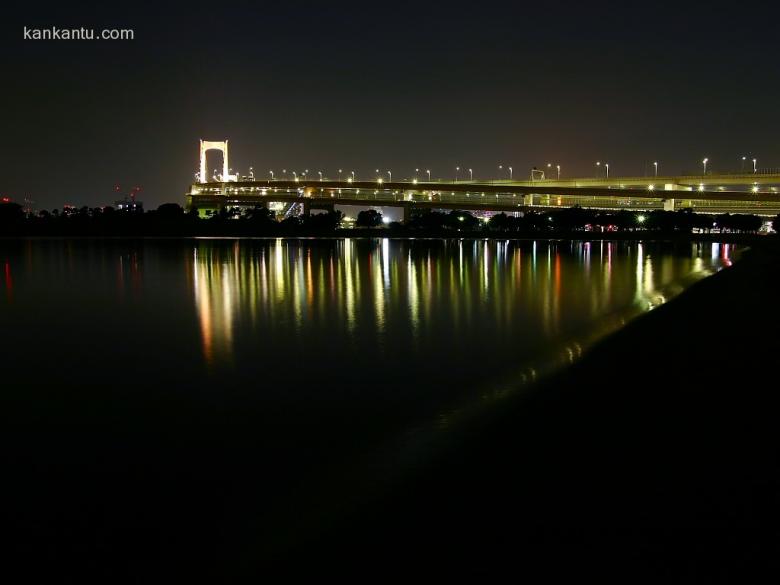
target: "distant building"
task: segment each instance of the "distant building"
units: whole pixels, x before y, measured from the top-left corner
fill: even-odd
[[[118,211],[126,212],[130,212],[143,213],[143,202],[128,198],[115,202],[115,206]]]

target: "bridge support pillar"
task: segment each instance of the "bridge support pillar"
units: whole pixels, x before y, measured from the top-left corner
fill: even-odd
[[[675,209],[675,199],[671,198],[673,199],[667,199],[663,201],[663,207],[664,211],[674,211]]]
[[[533,206],[533,195],[531,194],[527,194],[523,196],[523,202],[525,206]]]

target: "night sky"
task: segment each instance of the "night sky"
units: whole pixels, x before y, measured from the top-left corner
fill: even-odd
[[[339,167],[372,178],[375,168],[392,169],[394,179],[412,176],[415,167],[431,168],[434,177],[453,178],[455,165],[473,169],[477,179],[498,174],[498,164],[512,165],[519,179],[534,165],[561,164],[564,176],[595,175],[595,160],[609,161],[612,175],[652,173],[652,161],[659,160],[662,173],[697,172],[705,155],[714,171],[739,170],[741,156],[758,157],[760,167],[780,167],[780,64],[775,11],[769,3],[730,3],[728,7],[680,2],[613,5],[601,3],[472,4],[372,3],[254,3],[234,2],[107,6],[100,2],[55,7],[31,2],[4,17],[0,50],[2,123],[0,193],[21,200],[26,194],[42,208],[113,203],[115,183],[125,191],[138,184],[147,209],[165,202],[180,202],[197,169],[198,139],[230,139],[231,167],[244,174],[251,164],[260,178],[270,169],[322,170],[334,178]],[[23,26],[134,28],[134,41],[24,41]]]

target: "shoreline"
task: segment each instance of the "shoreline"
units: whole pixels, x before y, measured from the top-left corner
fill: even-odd
[[[526,235],[514,235],[490,233],[437,234],[426,233],[414,234],[382,233],[372,230],[345,230],[334,233],[316,234],[297,234],[293,233],[273,235],[74,235],[0,235],[0,241],[18,241],[35,240],[46,241],[67,240],[116,241],[229,240],[329,240],[362,239],[419,240],[482,240],[511,241],[569,241],[573,242],[602,241],[670,242],[713,243],[771,246],[780,241],[778,237],[771,235],[740,234],[656,234],[645,232],[615,233],[593,233]]]

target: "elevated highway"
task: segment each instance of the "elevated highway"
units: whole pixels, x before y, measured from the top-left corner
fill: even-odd
[[[669,210],[690,208],[699,212],[722,213],[751,213],[768,216],[780,214],[780,195],[769,181],[777,181],[780,186],[780,175],[762,175],[765,182],[760,184],[746,183],[746,175],[711,175],[706,177],[660,177],[656,179],[618,177],[611,179],[588,179],[524,181],[463,181],[453,182],[385,181],[281,180],[248,180],[194,183],[186,194],[187,208],[220,209],[231,206],[254,206],[274,202],[302,202],[305,209],[338,205],[349,205],[369,207],[401,207],[406,215],[415,208],[455,209],[510,212],[531,208],[553,208],[579,206],[598,209]]]
[[[703,187],[705,191],[732,190],[736,187],[740,190],[750,190],[756,187],[760,190],[775,192],[780,188],[780,169],[770,169],[751,173],[691,175],[628,176],[620,177],[585,177],[565,179],[544,179],[515,181],[503,180],[489,181],[490,184],[500,184],[524,186],[577,187],[639,188],[648,188],[652,186],[656,189],[661,190],[668,186],[673,188],[699,190]]]

